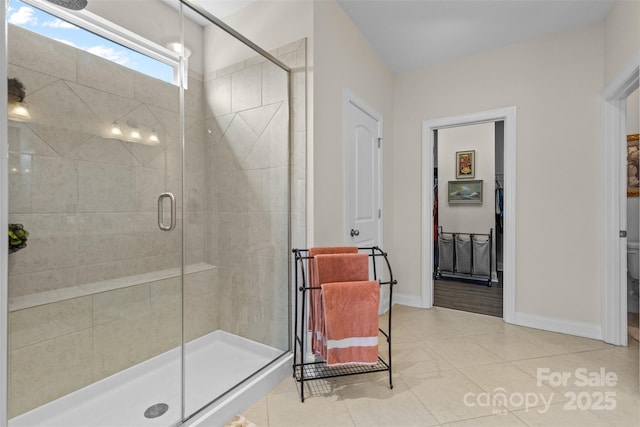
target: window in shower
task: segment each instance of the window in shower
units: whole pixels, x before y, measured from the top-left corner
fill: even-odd
[[[142,40],[140,36],[135,36],[140,45],[129,47],[111,40],[123,40],[114,32],[118,30],[122,33],[127,30],[117,29],[113,23],[106,24],[99,18],[88,12],[73,14],[57,9],[55,15],[44,10],[48,7],[46,3],[30,0],[10,0],[7,10],[7,21],[11,24],[16,25],[46,37],[72,46],[147,75],[172,84],[178,84],[178,59],[167,50],[147,40]],[[131,36],[127,35],[126,44],[133,45]]]

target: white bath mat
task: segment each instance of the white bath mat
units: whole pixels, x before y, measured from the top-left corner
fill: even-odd
[[[241,415],[237,415],[224,426],[226,427],[258,427],[258,426],[245,418],[245,417]]]

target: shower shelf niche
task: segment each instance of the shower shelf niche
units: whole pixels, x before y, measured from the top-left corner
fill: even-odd
[[[75,298],[79,297],[92,295],[113,290],[120,289],[167,279],[175,278],[180,276],[180,268],[174,268],[127,276],[119,278],[64,288],[42,292],[34,294],[10,298],[8,302],[10,312],[16,311]],[[185,266],[185,275],[190,275],[217,269],[214,265],[206,263],[198,263]]]

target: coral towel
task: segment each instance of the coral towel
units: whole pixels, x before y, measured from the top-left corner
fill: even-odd
[[[355,281],[351,282],[322,283],[322,301],[325,325],[326,353],[327,366],[336,366],[354,364],[361,364],[372,365],[377,363],[378,347],[378,312],[380,295],[378,281]]]
[[[314,290],[309,293],[309,329],[312,335],[311,348],[313,354],[321,355],[322,343],[321,329],[323,329],[323,320],[321,310],[321,302],[320,291]],[[321,282],[318,282],[318,277],[315,265],[315,256],[323,254],[345,254],[347,253],[358,254],[358,248],[354,246],[352,247],[313,247],[309,249],[309,257],[311,257],[308,262],[309,274],[309,287],[320,287]]]
[[[356,253],[352,254],[321,254],[314,256],[317,279],[317,283],[321,285],[325,283],[340,282],[365,281],[369,280],[369,266],[368,255],[364,253]]]
[[[315,267],[315,277],[314,282],[320,286],[325,283],[338,282],[363,281],[369,280],[368,273],[369,263],[367,254],[353,253],[347,253],[345,254],[319,254],[314,257]],[[315,354],[320,356],[325,360],[327,359],[324,312],[322,308],[322,301],[319,290],[311,293],[315,293],[316,303],[315,331],[312,341],[312,350]]]

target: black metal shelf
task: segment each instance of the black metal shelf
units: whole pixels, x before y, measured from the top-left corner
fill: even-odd
[[[391,332],[393,287],[397,282],[394,278],[387,254],[378,247],[360,247],[358,251],[368,253],[371,264],[371,269],[374,280],[379,282],[380,286],[389,286],[389,303],[386,330],[379,328],[379,332],[383,335],[388,347],[388,351],[386,359],[379,355],[376,365],[345,365],[330,367],[323,361],[305,362],[305,338],[307,334],[307,291],[320,291],[321,287],[307,287],[307,262],[311,258],[308,254],[308,249],[292,249],[295,259],[295,279],[296,295],[294,303],[295,308],[294,331],[295,335],[294,344],[294,353],[293,376],[300,385],[300,393],[301,403],[305,398],[305,382],[315,380],[378,372],[389,372],[389,388],[393,389],[391,354]],[[386,270],[388,274],[388,280],[380,280],[376,261],[379,257],[385,261]]]
[[[360,374],[389,371],[390,367],[386,361],[379,357],[378,362],[374,365],[346,365],[335,367],[328,367],[325,362],[317,362],[294,365],[294,373],[296,380],[300,382],[303,378],[306,380],[320,379],[338,377]]]

